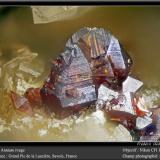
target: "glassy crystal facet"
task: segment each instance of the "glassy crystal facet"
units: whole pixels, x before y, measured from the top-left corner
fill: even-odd
[[[97,100],[98,96],[98,89],[101,84],[106,83],[104,84],[110,88],[119,89],[122,87],[122,83],[127,77],[130,70],[131,64],[131,59],[126,53],[117,39],[107,31],[101,28],[82,28],[77,32],[67,41],[65,50],[57,59],[52,62],[51,72],[41,91],[41,95],[44,103],[48,105],[52,108],[57,107],[51,99],[56,99],[59,103],[59,108],[63,109],[80,107],[89,105]]]

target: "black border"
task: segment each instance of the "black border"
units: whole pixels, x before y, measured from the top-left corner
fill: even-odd
[[[50,146],[48,147],[54,146],[58,147],[65,146],[65,147],[72,146],[76,146],[74,147],[81,146],[85,146],[90,147],[99,146],[104,147],[108,146],[113,147],[118,146],[122,147],[127,146],[147,146],[145,147],[152,146],[156,146],[154,147],[158,146],[158,147],[160,146],[160,142],[20,142],[22,141],[14,142],[15,141],[7,142],[2,142],[4,141],[0,142],[0,147],[5,146],[35,146],[33,147],[41,146]]]
[[[158,0],[154,1],[150,0],[145,1],[137,0],[136,1],[132,0],[121,1],[115,0],[116,1],[108,0],[93,0],[95,1],[87,0],[81,0],[83,1],[77,0],[59,0],[61,1],[55,0],[23,0],[0,0],[0,5],[13,5],[17,6],[30,5],[43,5],[45,6],[50,5],[54,5],[61,6],[66,5],[77,6],[75,5],[81,6],[85,6],[85,5],[89,6],[110,5],[116,5],[120,6],[127,5],[134,5],[138,6],[145,5],[160,5],[160,1]]]

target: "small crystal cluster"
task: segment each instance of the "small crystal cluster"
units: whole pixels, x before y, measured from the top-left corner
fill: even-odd
[[[82,28],[77,32],[67,41],[66,45],[66,49],[56,60],[52,62],[52,67],[51,72],[41,91],[41,95],[43,100],[47,106],[55,112],[62,116],[66,116],[62,113],[70,112],[70,114],[77,111],[82,109],[83,106],[88,106],[97,100],[98,96],[98,89],[103,82],[107,86],[117,90],[121,88],[121,84],[126,78],[129,72],[131,64],[132,63],[130,57],[126,54],[124,50],[115,37],[108,32],[101,28]],[[55,102],[57,102],[56,107],[54,106]]]
[[[109,32],[101,28],[83,28],[73,34],[71,38],[67,41],[65,51],[59,55],[57,59],[53,60],[50,74],[41,89],[28,89],[24,97],[19,97],[21,101],[15,103],[16,99],[12,98],[15,104],[23,106],[29,103],[32,105],[43,104],[48,107],[49,112],[54,112],[60,118],[64,118],[75,113],[76,113],[85,108],[91,106],[91,104],[96,104],[96,108],[103,110],[111,120],[119,122],[129,130],[138,130],[142,133],[148,127],[152,126],[151,112],[144,108],[143,99],[135,97],[136,92],[144,83],[130,76],[129,75],[132,64],[132,60],[126,52],[118,40]],[[13,92],[11,97],[16,97]],[[152,130],[148,133],[151,134]]]

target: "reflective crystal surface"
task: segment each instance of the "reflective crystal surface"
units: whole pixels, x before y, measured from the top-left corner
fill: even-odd
[[[138,89],[142,87],[143,84],[144,83],[130,76],[126,77],[128,78],[123,82],[123,92],[130,92],[135,93]]]
[[[142,129],[146,127],[152,123],[152,119],[150,117],[144,116],[146,117],[137,117],[136,122],[136,128],[138,129]]]
[[[135,92],[141,87],[142,83],[138,80],[128,77],[126,80],[126,84],[122,86],[125,87],[120,91],[116,91],[111,89],[104,85],[101,85],[98,90],[98,100],[96,104],[97,108],[104,109],[104,110],[107,114],[110,120],[116,121],[122,124],[127,128],[130,130],[134,129],[143,130],[150,126],[152,123],[152,118],[150,117],[153,113],[146,109],[145,108],[145,103],[142,97],[135,98]],[[123,91],[125,90],[126,92]]]
[[[96,101],[98,97],[98,89],[100,85],[104,83],[110,88],[117,89],[121,89],[122,83],[127,77],[130,70],[131,60],[129,56],[127,55],[117,39],[109,32],[101,28],[82,28],[77,32],[67,41],[65,50],[57,59],[52,62],[52,67],[51,72],[42,89],[41,90],[41,95],[44,103],[50,106],[50,108],[57,108],[52,99],[57,99],[59,108],[79,107],[87,106]]]
[[[126,92],[122,93],[123,92],[117,92],[106,87],[107,86],[101,85],[98,91],[98,99],[103,100],[103,101],[105,104],[105,109],[108,110],[114,110],[126,112],[131,114],[135,115],[135,111],[132,105],[132,101],[133,97],[131,93],[130,92]]]

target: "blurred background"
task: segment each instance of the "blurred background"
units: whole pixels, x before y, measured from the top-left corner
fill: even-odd
[[[34,24],[33,16],[31,7],[0,7],[0,68],[2,66],[16,56],[16,54],[12,54],[14,50],[16,50],[26,45],[32,52],[38,53],[38,59],[45,72],[41,78],[41,82],[45,79],[45,75],[49,74],[50,61],[62,52],[63,52],[67,39],[70,38],[73,33],[84,27],[101,27],[113,33],[120,41],[133,60],[132,74],[139,79],[144,82],[144,86],[147,90],[145,93],[147,98],[150,97],[149,101],[155,101],[160,98],[160,43],[160,6],[108,6],[96,7],[89,6],[87,7],[79,7],[74,14],[71,15],[70,18],[64,18],[48,23],[42,23]],[[65,141],[113,141],[120,140],[120,138],[112,137],[110,134],[117,125],[108,123],[104,126],[99,126],[95,121],[85,121],[79,125],[76,125],[70,132],[65,128],[69,122],[57,122],[54,118],[53,122],[49,117],[44,118],[43,114],[41,115],[36,115],[41,117],[39,121],[37,119],[29,118],[27,119],[23,116],[18,119],[11,119],[9,123],[2,120],[0,127],[0,140],[24,140]],[[50,123],[54,123],[59,127],[56,127],[49,132],[46,128]],[[17,125],[20,130],[15,129]],[[30,127],[31,132],[27,132]],[[71,122],[71,128],[74,122]],[[63,129],[67,130],[62,133]],[[54,10],[54,6],[50,8]],[[128,137],[127,141],[131,139]],[[11,114],[7,115],[11,117]]]

